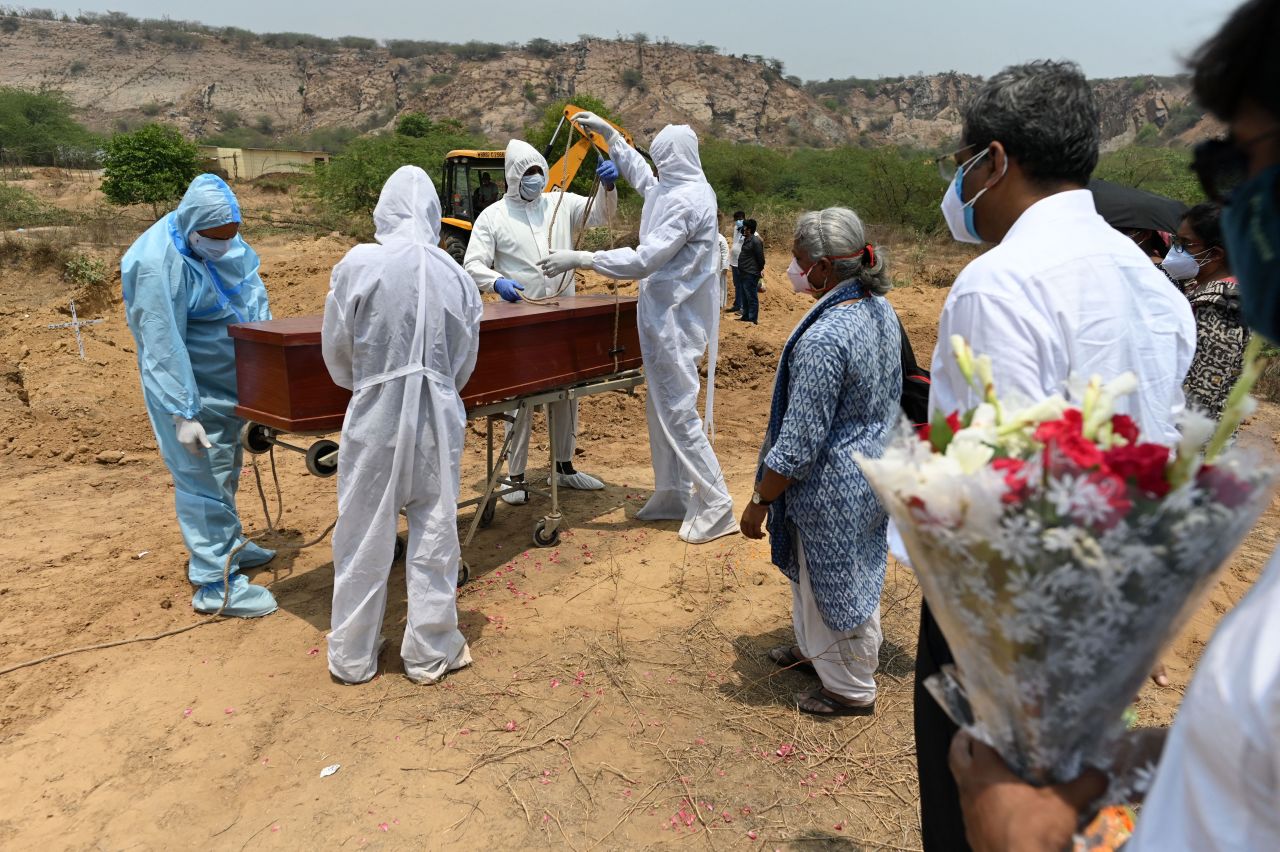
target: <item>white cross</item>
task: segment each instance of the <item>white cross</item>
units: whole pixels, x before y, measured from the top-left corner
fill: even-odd
[[[68,323],[50,324],[48,328],[53,329],[57,329],[70,327],[74,329],[79,352],[80,359],[84,360],[85,356],[82,337],[79,329],[84,326],[97,324],[103,322],[103,319],[98,319],[87,321],[82,321],[78,319],[74,299],[70,300],[70,309],[72,321]]]

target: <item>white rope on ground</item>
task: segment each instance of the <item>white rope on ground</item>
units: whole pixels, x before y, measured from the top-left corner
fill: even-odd
[[[282,496],[272,447],[270,452],[271,466],[279,510],[274,523],[268,512],[266,516],[268,532],[245,540],[228,555],[223,572],[224,597],[219,609],[201,621],[152,635],[119,640],[74,648],[57,652],[0,669],[0,676],[22,669],[74,654],[123,646],[130,644],[153,641],[181,634],[216,621],[227,621],[230,617],[222,615],[229,601],[229,581],[233,558],[251,541],[274,532],[283,512]],[[336,518],[318,537],[300,545],[279,545],[277,550],[289,550],[300,551],[318,544],[326,538],[336,525]],[[267,502],[255,459],[253,466],[258,493],[265,512],[267,507]]]

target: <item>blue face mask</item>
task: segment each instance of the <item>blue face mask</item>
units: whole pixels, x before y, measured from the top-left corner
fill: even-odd
[[[534,174],[522,176],[520,180],[519,191],[519,195],[521,199],[527,202],[531,202],[537,198],[542,192],[548,181],[544,175],[535,173]]]
[[[1232,270],[1240,282],[1242,320],[1274,343],[1280,342],[1280,215],[1275,196],[1277,182],[1280,178],[1280,164],[1265,170],[1236,189],[1222,212],[1222,230]]]

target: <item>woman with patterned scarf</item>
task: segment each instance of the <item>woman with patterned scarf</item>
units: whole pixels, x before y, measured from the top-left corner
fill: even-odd
[[[1192,308],[1197,328],[1196,352],[1184,384],[1188,407],[1200,409],[1214,418],[1220,417],[1228,394],[1242,369],[1244,350],[1249,338],[1249,330],[1241,321],[1239,286],[1231,273],[1220,225],[1221,208],[1217,204],[1203,203],[1192,208],[1185,214],[1175,238],[1173,252],[1181,255],[1187,270],[1182,286]]]
[[[818,300],[787,341],[779,362],[770,416],[753,496],[740,521],[743,534],[759,540],[767,520],[773,561],[791,581],[796,645],[774,648],[769,655],[779,665],[817,675],[822,685],[797,697],[800,711],[822,716],[873,715],[876,689],[874,677],[881,638],[879,603],[887,562],[887,516],[853,458],[856,452],[878,457],[902,416],[901,330],[893,309],[883,297],[890,287],[883,260],[866,240],[864,226],[855,213],[842,207],[803,214],[797,224],[788,276],[794,289]]]

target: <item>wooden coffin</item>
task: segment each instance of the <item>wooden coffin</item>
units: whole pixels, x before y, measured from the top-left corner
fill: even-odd
[[[478,362],[462,394],[467,409],[576,383],[615,372],[614,349],[615,302],[612,296],[559,297],[556,305],[538,306],[527,303],[486,302],[481,326]],[[229,326],[229,333],[235,340],[239,403],[237,415],[279,430],[298,433],[326,433],[340,431],[351,392],[334,385],[323,362],[320,344],[322,317],[316,315]],[[616,371],[632,370],[641,367],[635,298],[618,299]]]

